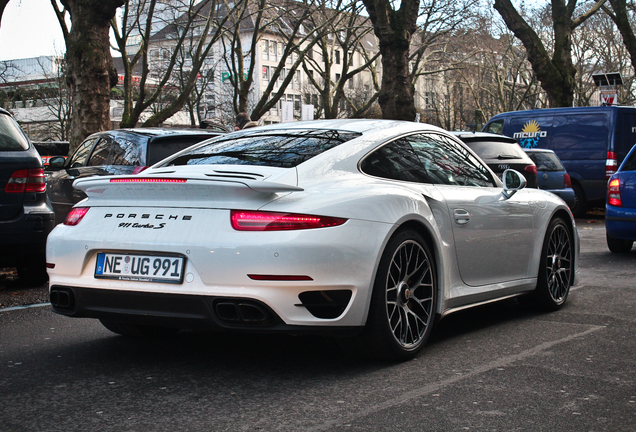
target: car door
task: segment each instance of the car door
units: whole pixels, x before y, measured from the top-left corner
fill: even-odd
[[[84,193],[76,189],[71,186],[76,179],[97,175],[104,175],[109,173],[103,168],[108,160],[110,150],[111,142],[102,136],[93,136],[82,142],[76,151],[68,161],[64,168],[51,174],[48,179],[48,192],[51,203],[55,212],[56,223],[63,223],[67,214],[74,205],[86,197]]]
[[[526,194],[521,191],[509,198],[505,198],[502,193],[502,187],[493,179],[491,174],[481,161],[459,143],[441,134],[428,133],[409,136],[408,141],[421,161],[430,178],[445,200],[452,229],[457,260],[462,280],[468,285],[476,287],[481,285],[502,283],[527,278],[530,252],[533,244],[533,232],[536,205],[525,199]]]

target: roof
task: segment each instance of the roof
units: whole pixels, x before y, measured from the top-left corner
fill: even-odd
[[[516,143],[516,140],[510,137],[504,135],[491,133],[481,132],[450,132],[459,138],[463,140],[485,140],[507,142]]]

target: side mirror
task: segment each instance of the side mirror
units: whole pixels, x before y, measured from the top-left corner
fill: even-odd
[[[506,199],[508,199],[514,195],[517,191],[523,189],[527,184],[527,180],[522,174],[517,171],[510,169],[506,169],[502,175],[503,185],[503,192],[502,192]]]
[[[50,170],[59,170],[63,168],[66,160],[64,157],[60,156],[55,156],[57,157],[52,157],[49,161],[49,165],[48,165]]]

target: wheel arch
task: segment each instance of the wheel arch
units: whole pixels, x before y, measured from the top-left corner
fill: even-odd
[[[387,237],[382,247],[381,257],[391,239],[399,232],[410,229],[421,235],[429,247],[433,256],[435,273],[434,277],[437,283],[437,298],[435,306],[435,313],[438,318],[441,314],[443,297],[444,278],[442,252],[440,243],[436,239],[433,227],[423,221],[416,219],[407,219],[396,225],[396,228]],[[375,281],[379,266],[380,260],[379,257],[374,273],[373,281]]]

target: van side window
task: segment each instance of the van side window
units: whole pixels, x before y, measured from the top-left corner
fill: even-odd
[[[485,132],[499,134],[501,134],[503,130],[503,124],[504,120],[497,120],[490,123],[486,126]]]

